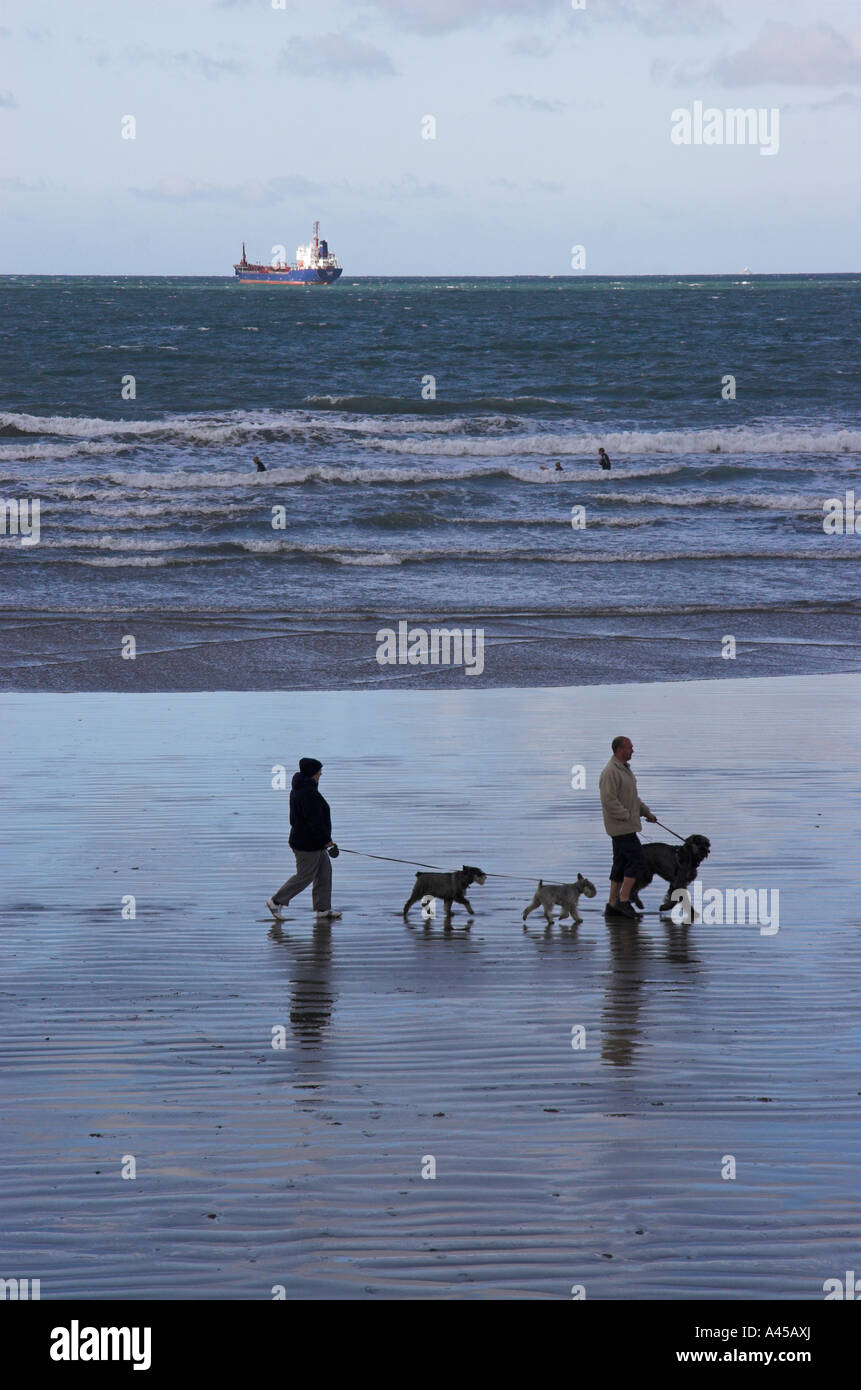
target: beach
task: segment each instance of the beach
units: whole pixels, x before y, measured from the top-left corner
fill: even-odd
[[[0,708],[8,813],[2,834],[2,1115],[6,1142],[0,1170],[4,1276],[40,1278],[42,1299],[570,1299],[576,1286],[590,1299],[822,1299],[824,1281],[857,1267],[861,941],[852,849],[861,823],[861,796],[849,762],[857,744],[859,677],[853,674],[662,681],[653,667],[642,682],[497,690],[462,677],[459,687],[260,692],[2,694]],[[630,733],[641,794],[668,827],[709,835],[713,851],[699,871],[704,889],[779,891],[779,930],[743,923],[677,925],[650,912],[639,926],[609,926],[602,915],[610,860],[597,800],[597,777],[616,733]],[[341,849],[498,874],[470,891],[475,920],[455,906],[452,929],[400,915],[415,869],[344,852],[334,864],[334,904],[343,919],[317,928],[305,893],[275,927],[263,904],[292,868],[280,767],[290,773],[303,753],[319,757]],[[580,871],[597,886],[575,930],[520,919],[538,880],[572,881]],[[646,889],[646,908],[657,908],[663,883]],[[673,838],[653,825],[643,840]]]
[[[725,679],[730,671],[746,677],[849,673],[861,668],[861,631],[855,600],[847,599],[829,608],[815,600],[799,605],[797,613],[779,617],[757,605],[728,613],[702,605],[683,613],[671,610],[644,615],[594,609],[588,613],[513,612],[449,609],[405,617],[400,610],[371,613],[320,611],[316,614],[242,614],[128,612],[124,615],[48,613],[0,614],[6,645],[0,688],[16,691],[89,692],[321,691],[417,688],[531,688]],[[442,630],[481,635],[483,658],[481,671],[462,662],[380,663],[378,632],[396,632],[406,622],[408,632]],[[129,635],[135,639],[134,659],[122,655]]]

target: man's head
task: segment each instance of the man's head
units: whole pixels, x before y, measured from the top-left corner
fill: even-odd
[[[304,757],[299,759],[299,771],[305,776],[313,779],[319,781],[322,769],[322,764],[318,759]]]
[[[633,745],[630,739],[624,736],[617,736],[612,740],[611,747],[614,756],[620,761],[626,764],[628,763],[634,751]]]

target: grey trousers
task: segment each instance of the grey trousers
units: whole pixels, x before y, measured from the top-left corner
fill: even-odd
[[[330,858],[326,849],[314,851],[294,851],[296,863],[296,872],[278,890],[272,897],[276,905],[285,905],[308,886],[312,883],[312,907],[319,912],[328,911],[331,907],[332,868]]]

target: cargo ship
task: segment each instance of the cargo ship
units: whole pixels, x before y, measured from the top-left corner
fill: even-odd
[[[267,264],[257,264],[247,261],[244,242],[240,262],[234,264],[235,277],[240,283],[279,284],[283,285],[332,284],[342,275],[342,269],[336,257],[329,252],[327,240],[319,238],[319,221],[314,221],[313,238],[309,245],[297,247],[295,264],[277,261]]]

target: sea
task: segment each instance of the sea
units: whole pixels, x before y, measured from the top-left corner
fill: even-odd
[[[706,624],[715,635],[735,634],[771,651],[771,673],[857,668],[861,630],[855,580],[860,537],[823,531],[824,503],[857,488],[861,438],[858,321],[861,275],[439,278],[343,278],[334,288],[240,286],[227,278],[5,276],[0,282],[0,498],[40,501],[40,543],[0,535],[0,603],[6,613],[325,615],[332,626],[350,618],[518,620],[535,632],[558,616],[593,633],[662,631],[664,643]],[[704,675],[700,653],[676,669],[681,677]],[[659,652],[653,669],[641,662],[637,679],[660,678]],[[613,461],[609,472],[598,466],[601,445]]]

